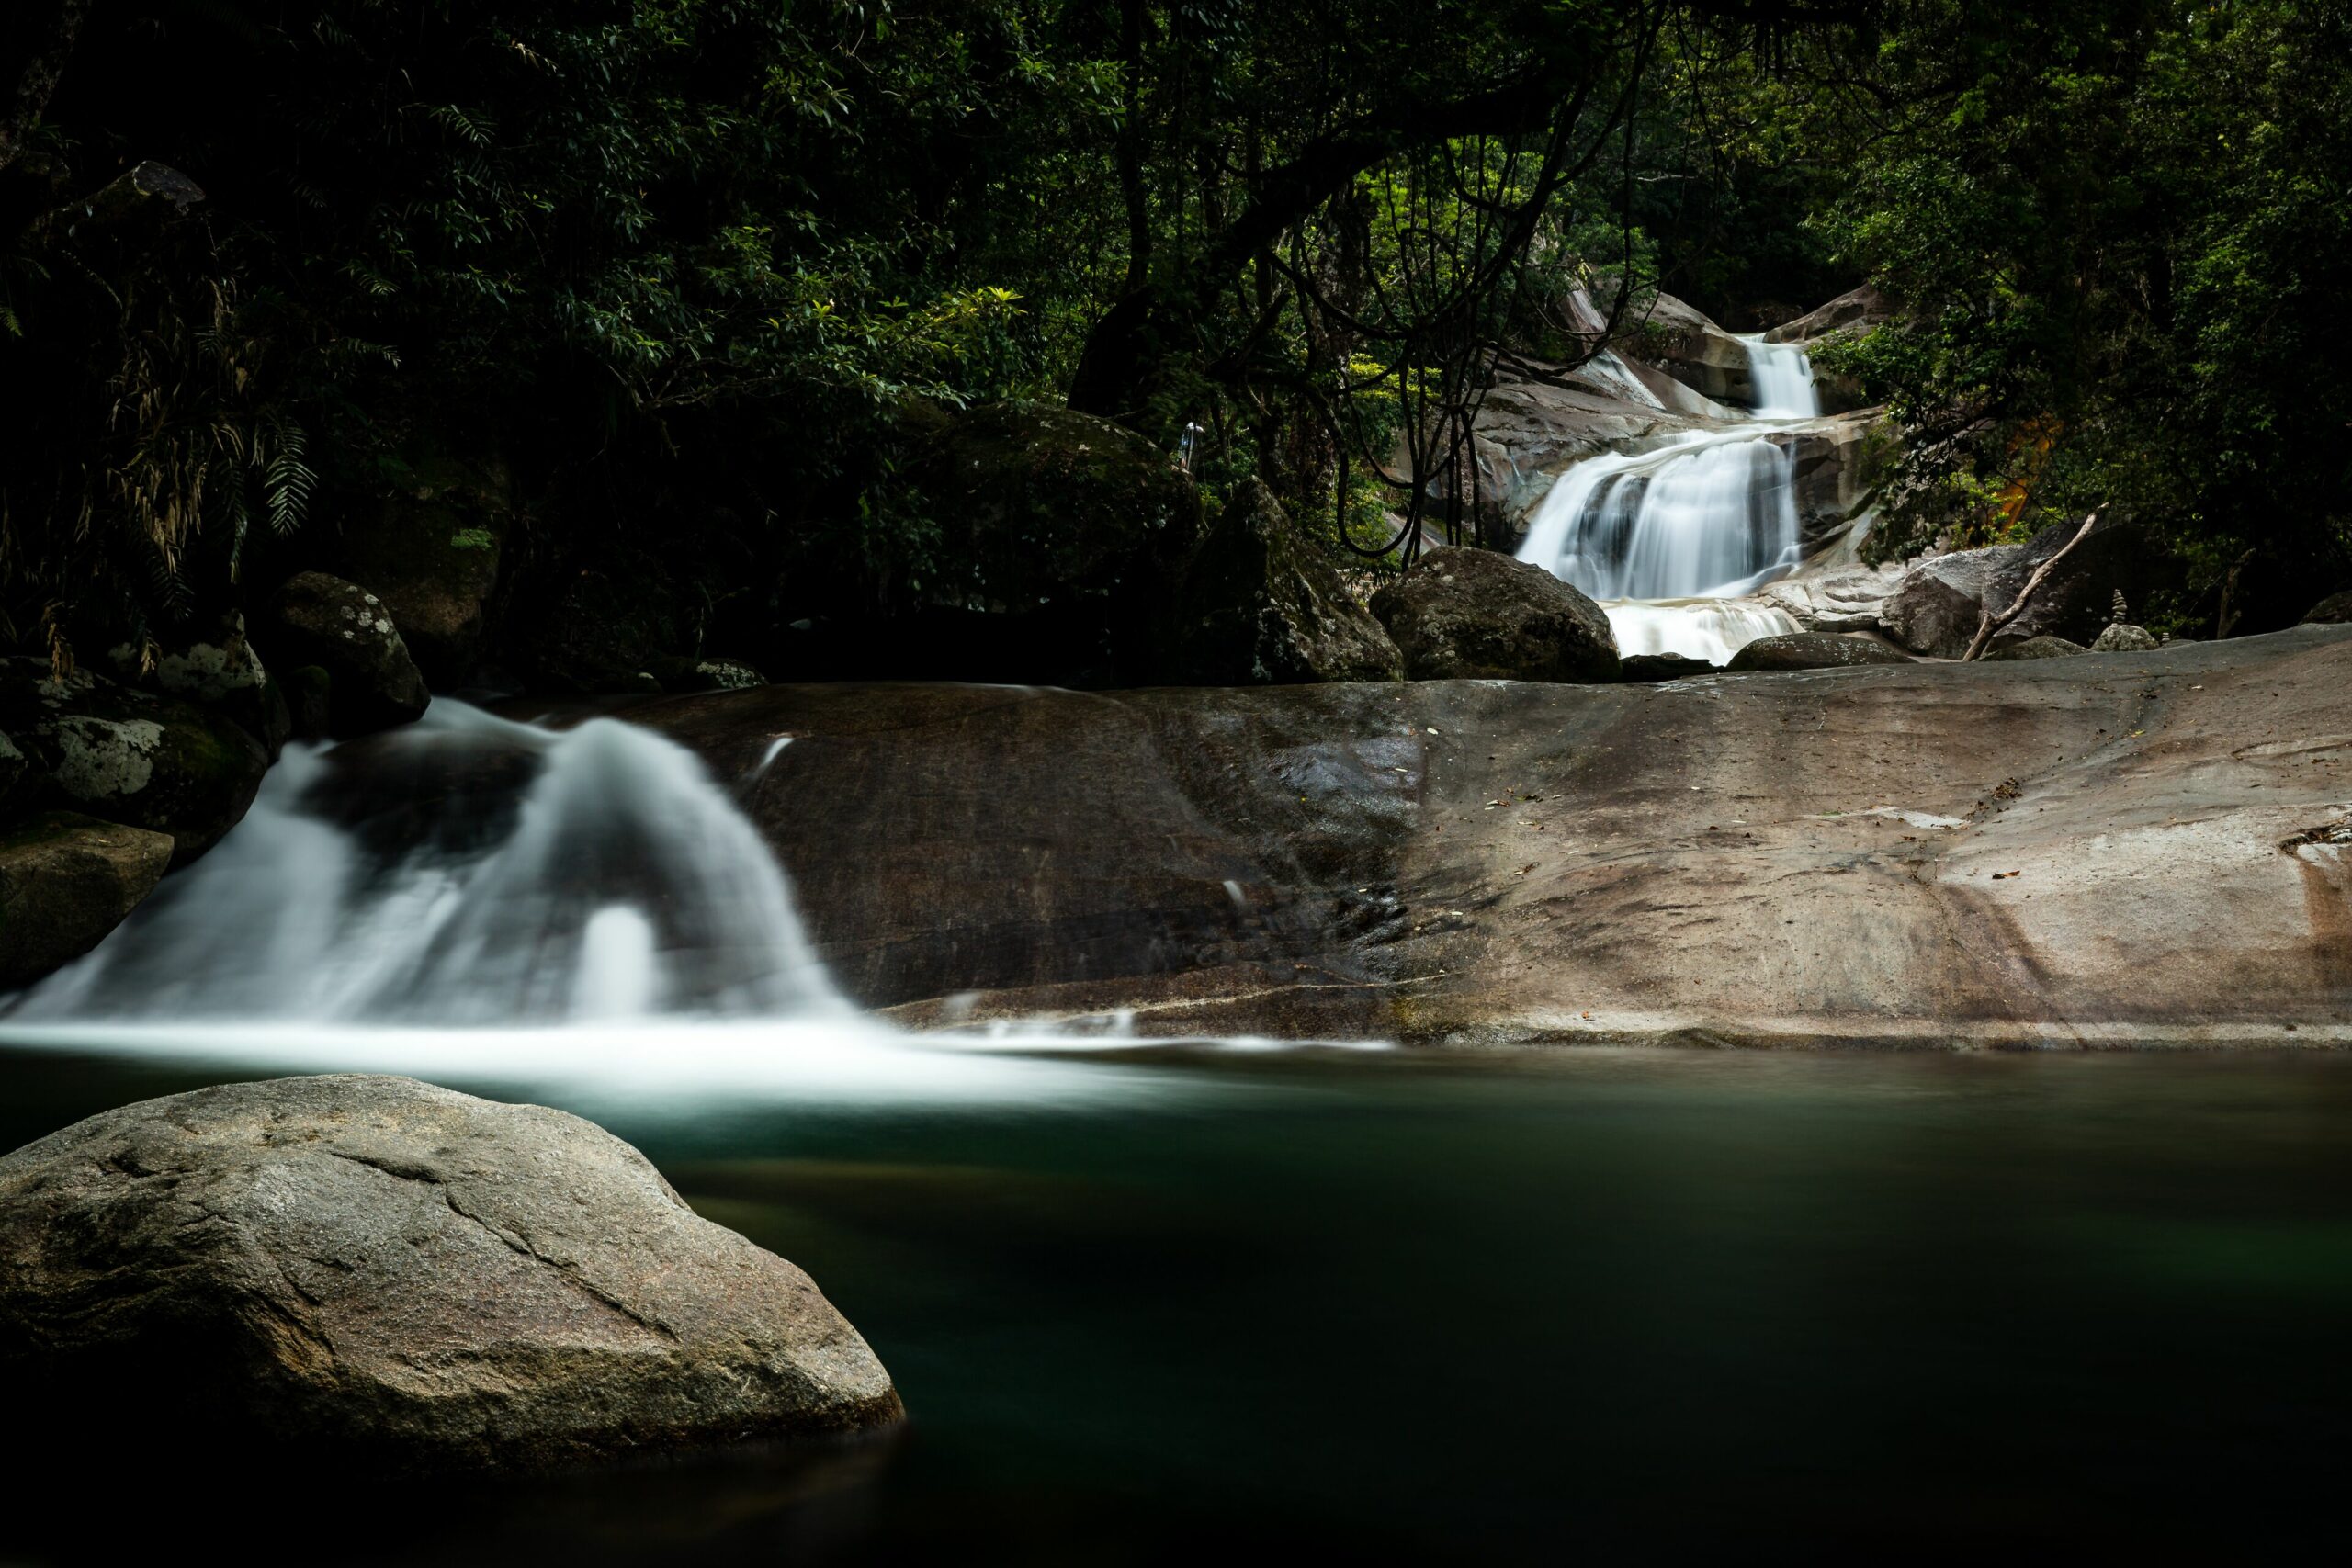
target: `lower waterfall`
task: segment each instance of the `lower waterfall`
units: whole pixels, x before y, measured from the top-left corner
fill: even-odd
[[[414,726],[336,748],[289,746],[243,821],[206,857],[171,879],[95,953],[34,987],[6,1014],[11,1023],[74,1020],[262,1020],[480,1026],[606,1021],[659,1016],[844,1018],[854,1010],[833,989],[804,934],[784,874],[755,829],[691,753],[648,730],[601,717],[562,732],[509,721],[443,698]]]

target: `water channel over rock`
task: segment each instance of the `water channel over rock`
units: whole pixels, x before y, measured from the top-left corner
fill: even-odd
[[[1737,340],[1747,348],[1755,401],[1747,423],[1679,432],[1655,445],[1589,457],[1563,473],[1534,511],[1518,558],[1539,564],[1602,603],[1623,654],[1675,653],[1722,663],[1747,642],[1799,629],[1785,610],[1747,601],[1757,589],[1796,570],[1802,559],[1791,433],[1821,412],[1809,360],[1800,347],[1768,343],[1759,335]]]

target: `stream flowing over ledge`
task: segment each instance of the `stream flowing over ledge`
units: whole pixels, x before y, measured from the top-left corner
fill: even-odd
[[[2311,626],[2262,637],[2065,660],[1710,676],[1647,687],[1465,682],[1099,693],[957,685],[785,686],[649,702],[627,714],[700,751],[722,779],[743,779],[746,807],[789,870],[819,953],[851,998],[914,1025],[1131,1013],[1136,1031],[1480,1043],[1516,1041],[2052,1046],[2352,1043],[2352,874],[2338,840],[2352,803],[2352,631]]]

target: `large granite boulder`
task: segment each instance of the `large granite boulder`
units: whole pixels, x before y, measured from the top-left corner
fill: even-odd
[[[1824,419],[1774,439],[1791,453],[1793,496],[1803,544],[1808,555],[1843,536],[1870,502],[1890,463],[1893,442],[1878,411],[1863,411]]]
[[[313,665],[327,672],[329,729],[337,737],[357,736],[406,724],[422,716],[430,701],[430,692],[387,604],[374,592],[322,572],[305,571],[287,580],[272,601],[267,646],[273,657],[288,669]]]
[[[171,862],[175,841],[167,835],[65,812],[45,812],[0,829],[0,993],[22,987],[93,949],[152,890]]]
[[[1149,658],[1139,643],[1159,604],[1204,536],[1203,504],[1193,481],[1148,440],[1112,422],[1065,409],[1007,403],[977,408],[944,424],[914,462],[912,474],[939,531],[938,569],[916,589],[920,611],[909,629],[962,664],[934,674],[980,673],[980,678],[1081,681],[1095,684]]]
[[[1960,658],[1971,644],[1988,603],[1996,615],[2007,610],[2033,571],[2073,539],[2081,525],[2065,521],[2045,528],[2022,544],[1989,547],[1926,558],[1914,565],[1881,608],[1881,621],[1894,639],[1915,652],[1946,658]],[[1993,637],[1993,648],[2049,635],[2087,644],[2108,625],[2118,591],[2137,601],[2151,584],[2154,568],[2147,541],[2140,529],[2125,522],[2103,520],[2065,558],[2036,591],[2025,610]]]
[[[1691,305],[1661,292],[1641,316],[1629,345],[1633,358],[1659,367],[1681,383],[1717,402],[1743,409],[1753,405],[1756,398],[1749,347]]]
[[[1469,678],[1550,682],[1607,682],[1618,679],[1619,653],[1606,615],[1590,598],[1538,566],[1484,549],[1442,547],[1429,552],[1406,576],[1376,592],[1370,605],[1403,655],[1405,672],[1412,681]]]
[[[160,644],[145,649],[126,641],[107,649],[107,660],[116,678],[125,683],[181,698],[235,718],[274,759],[291,731],[292,721],[286,699],[249,641],[243,615],[232,610],[164,637]]]
[[[0,1157],[0,1362],[16,1419],[49,1436],[121,1430],[201,1431],[205,1445],[247,1445],[313,1460],[409,1469],[535,1468],[704,1444],[870,1427],[899,1419],[899,1398],[874,1353],[799,1269],[694,1213],[639,1153],[591,1123],[548,1109],[494,1103],[407,1079],[354,1075],[290,1078],[201,1089],[101,1113]]]
[[[1911,658],[1881,643],[1862,638],[1819,632],[1801,632],[1764,637],[1747,643],[1734,653],[1724,668],[1731,671],[1776,671],[1912,663]]]
[[[1237,490],[1184,573],[1156,640],[1158,679],[1175,683],[1225,685],[1401,679],[1403,659],[1386,630],[1350,592],[1337,571],[1308,541],[1299,537],[1271,490],[1253,477]]]
[[[1763,336],[1770,343],[1811,346],[1828,339],[1866,333],[1892,316],[1892,305],[1876,287],[1866,283],[1799,317],[1769,330]]]
[[[175,843],[174,864],[184,864],[207,850],[244,815],[269,761],[259,742],[240,725],[217,711],[175,698],[124,687],[85,669],[55,677],[46,660],[0,660],[0,728],[37,767],[43,781],[40,800],[111,822],[168,834]]]

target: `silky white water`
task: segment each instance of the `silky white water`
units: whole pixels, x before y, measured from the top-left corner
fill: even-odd
[[[1676,653],[1721,664],[1749,640],[1797,630],[1795,621],[1777,607],[1733,603],[1796,568],[1803,556],[1787,423],[1818,414],[1809,360],[1801,348],[1765,343],[1760,336],[1746,338],[1755,397],[1750,426],[1683,432],[1646,453],[1608,453],[1578,463],[1559,477],[1537,508],[1517,558],[1539,564],[1602,603],[1623,654]]]
[[[345,752],[289,746],[243,822],[200,862],[171,878],[91,955],[33,988],[7,1014],[13,1023],[74,1020],[257,1020],[537,1026],[662,1016],[849,1017],[804,935],[784,875],[763,840],[692,753],[649,731],[603,717],[561,733],[507,721],[443,698],[416,724]]]

